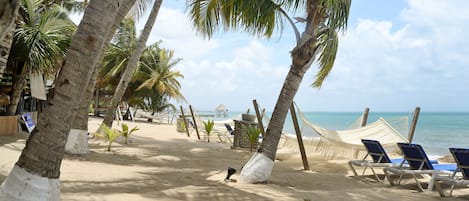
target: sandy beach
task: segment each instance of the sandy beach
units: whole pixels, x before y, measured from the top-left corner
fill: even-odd
[[[378,182],[366,177],[353,177],[347,165],[347,160],[328,160],[311,150],[311,146],[307,146],[308,155],[311,171],[303,171],[301,158],[294,140],[283,140],[272,174],[269,181],[264,184],[248,184],[241,181],[225,183],[224,178],[229,166],[239,170],[231,179],[238,179],[240,169],[250,156],[249,150],[241,149],[231,149],[229,144],[219,142],[214,135],[210,143],[197,140],[194,131],[189,139],[185,133],[178,133],[174,124],[139,122],[126,122],[131,128],[137,126],[140,130],[130,137],[131,143],[126,146],[121,139],[114,143],[111,152],[106,151],[106,143],[98,139],[89,139],[90,154],[82,156],[65,155],[61,170],[62,200],[81,201],[87,200],[92,201],[137,201],[158,200],[163,201],[186,200],[254,200],[280,200],[284,201],[295,200],[330,200],[334,201],[351,200],[408,200],[423,201],[442,200],[436,192],[417,192],[417,187],[412,180],[404,181],[403,185],[391,187],[387,182]],[[13,137],[0,136],[0,181],[3,181],[17,160],[24,145],[27,134],[23,133]],[[454,197],[443,200],[469,200],[469,189],[457,189],[454,193]],[[89,131],[94,132],[102,120],[98,118],[90,118]],[[115,128],[119,127],[115,121]]]

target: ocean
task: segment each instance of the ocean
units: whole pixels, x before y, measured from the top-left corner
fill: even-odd
[[[469,148],[469,113],[435,112],[421,112],[419,116],[417,126],[414,134],[413,143],[421,144],[424,148],[428,155],[435,156],[444,156],[450,154],[448,148],[452,147]],[[362,113],[358,112],[303,112],[304,116],[311,122],[322,127],[334,130],[340,130],[347,129],[350,125],[358,122],[361,117]],[[412,113],[398,113],[386,112],[376,113],[370,112],[367,123],[375,122],[380,116],[390,122],[395,122],[398,118],[400,122],[391,124],[405,137],[407,137],[409,126],[412,119]],[[285,121],[284,132],[291,134],[295,134],[290,114]],[[241,112],[233,112],[229,111],[230,118],[238,118]],[[314,137],[312,133],[301,133],[306,137]],[[271,112],[266,114],[270,116]],[[301,122],[299,127],[302,127]]]

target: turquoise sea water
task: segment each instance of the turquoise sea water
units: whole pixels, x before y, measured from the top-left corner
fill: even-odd
[[[416,143],[421,144],[429,155],[438,156],[449,155],[448,147],[452,147],[469,148],[469,112],[465,113],[426,112],[421,112],[418,121],[413,142]],[[304,114],[308,120],[322,127],[335,130],[347,129],[348,126],[354,122],[360,117],[361,113],[357,112],[356,113],[352,112],[343,113],[335,112],[305,112]],[[368,124],[382,117],[387,120],[391,120],[406,117],[408,117],[408,122],[409,126],[412,118],[412,114],[406,113],[376,113],[370,112],[368,120]],[[287,117],[284,128],[284,132],[294,134],[294,128],[290,116]],[[407,138],[408,131],[408,127],[399,127],[406,130],[399,130]],[[230,112],[230,116],[233,118],[239,116],[240,112]],[[314,134],[308,133],[302,133],[306,136],[311,136]]]

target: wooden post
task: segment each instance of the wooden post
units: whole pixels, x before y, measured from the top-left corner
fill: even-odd
[[[369,107],[365,108],[365,110],[363,114],[362,122],[361,123],[361,127],[362,127],[366,126],[369,112],[369,108],[367,108]]]
[[[256,115],[258,122],[258,126],[261,130],[263,138],[264,136],[265,138],[265,130],[263,124],[262,117],[259,110],[258,105],[256,100],[254,98],[253,103],[254,107],[256,114]]]
[[[293,123],[295,130],[298,142],[301,155],[305,171],[306,170],[310,170],[309,164],[307,158],[304,146],[300,129],[297,118],[294,104],[292,102],[290,109],[291,114]]]
[[[362,119],[361,126],[362,127],[366,126],[368,118],[369,113],[369,109],[367,106],[364,111]],[[360,150],[358,149],[356,149],[353,156],[354,158],[358,158],[358,157]]]
[[[200,137],[200,135],[198,130],[198,126],[196,122],[194,113],[191,105],[189,105],[189,107],[191,114],[194,125],[194,129],[195,128],[198,140],[202,139]]]
[[[181,116],[183,120],[183,122],[186,132],[187,136],[190,137],[188,126],[186,122],[186,119],[182,105],[180,107],[181,112]]]
[[[414,113],[410,129],[409,128],[408,139],[410,143],[412,142],[416,127],[417,124],[420,111],[420,107],[416,107],[414,111]]]

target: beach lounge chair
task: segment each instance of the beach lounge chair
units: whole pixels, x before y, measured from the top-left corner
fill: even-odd
[[[411,175],[415,180],[420,191],[425,191],[418,177],[432,176],[433,177],[445,175],[452,175],[457,168],[456,164],[432,164],[429,159],[422,146],[417,144],[403,143],[397,143],[404,156],[405,161],[398,167],[387,167],[382,170],[385,172],[386,177],[391,185],[395,185],[395,183],[391,176],[393,174],[399,175],[398,185],[400,183],[403,176],[406,175]],[[430,179],[427,190],[432,191],[434,179]],[[404,165],[405,162],[407,165]]]
[[[459,170],[450,176],[452,177],[436,176],[432,179],[434,179],[435,186],[439,193],[441,197],[446,197],[446,196],[442,188],[439,183],[440,181],[447,184],[451,185],[451,188],[449,194],[450,198],[455,187],[460,186],[468,187],[469,185],[469,149],[455,148],[450,148],[450,151],[457,164],[458,169]],[[461,175],[458,174],[460,171]]]
[[[373,140],[363,139],[361,140],[365,147],[367,151],[366,156],[361,160],[350,160],[349,165],[353,172],[355,176],[358,176],[355,166],[360,167],[365,167],[362,172],[363,176],[369,167],[378,182],[380,180],[373,167],[390,167],[392,166],[399,167],[404,160],[403,158],[390,159],[388,155],[383,147],[379,141]],[[368,156],[370,156],[372,160],[367,160]]]
[[[229,133],[231,134],[229,135],[234,135],[234,131],[230,124],[226,123],[224,125]]]

